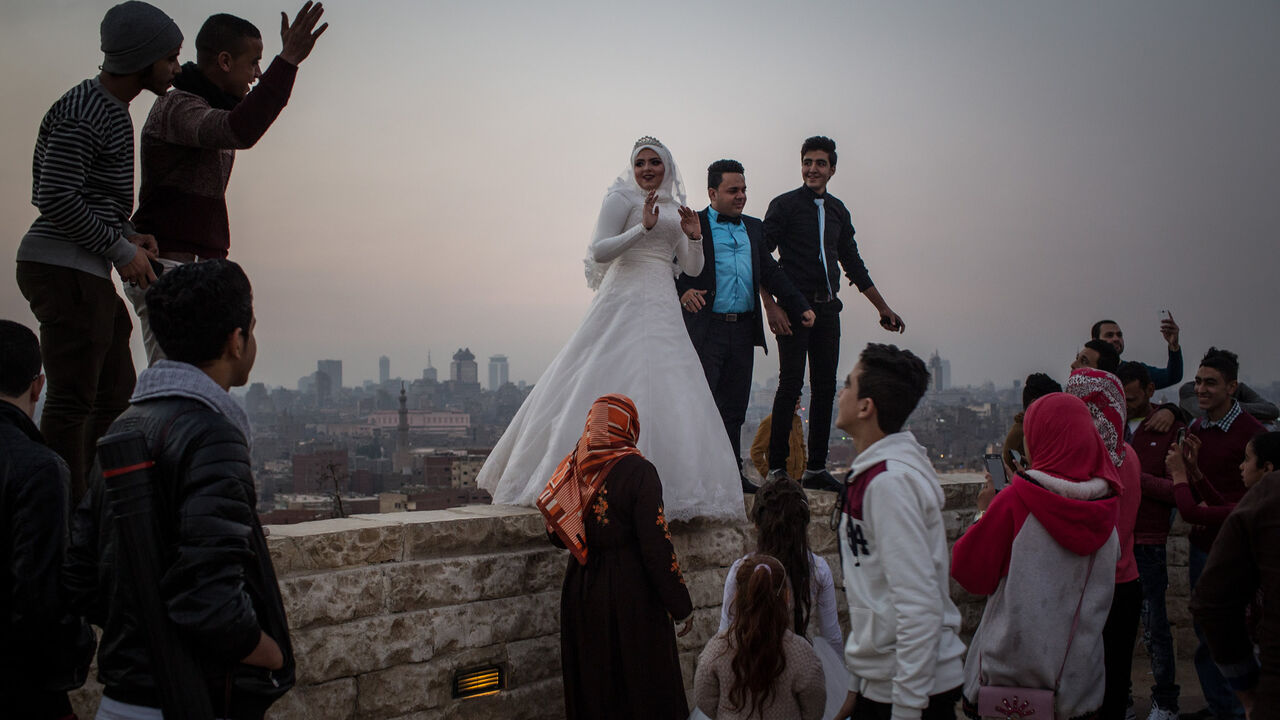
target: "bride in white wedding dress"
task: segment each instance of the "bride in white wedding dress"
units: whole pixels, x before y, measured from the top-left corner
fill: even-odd
[[[704,258],[698,216],[685,206],[684,184],[667,148],[654,138],[644,137],[633,146],[631,162],[608,189],[588,251],[587,280],[597,292],[580,325],[543,374],[486,461],[477,478],[478,485],[491,493],[495,504],[532,506],[561,460],[575,447],[593,400],[608,393],[627,394],[637,405],[640,427],[638,449],[658,469],[667,519],[679,520],[701,517],[744,519],[744,507],[737,464],[702,369],[683,322],[674,281],[673,256],[682,272],[696,276],[703,270]]]

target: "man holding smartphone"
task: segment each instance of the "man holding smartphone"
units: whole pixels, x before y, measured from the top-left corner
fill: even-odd
[[[1168,346],[1168,357],[1166,367],[1160,368],[1150,365],[1143,364],[1157,390],[1173,386],[1179,382],[1183,375],[1183,360],[1179,341],[1180,329],[1168,310],[1160,310],[1160,331]],[[1106,341],[1114,347],[1118,355],[1123,355],[1125,347],[1123,331],[1114,320],[1107,319],[1096,322],[1091,328],[1091,339]]]
[[[840,200],[827,193],[827,184],[836,171],[836,142],[824,136],[806,138],[801,148],[802,186],[773,199],[764,217],[764,237],[766,252],[778,251],[780,268],[803,295],[816,316],[810,328],[783,310],[767,292],[761,294],[771,331],[777,335],[780,367],[779,382],[773,405],[773,417],[787,417],[802,393],[806,363],[810,363],[811,395],[809,414],[809,458],[800,483],[806,488],[839,490],[840,486],[826,469],[826,464],[839,351],[841,301],[837,297],[840,267],[853,285],[876,307],[882,328],[902,333],[906,323],[890,308],[874,285],[858,252],[850,212]],[[789,448],[787,424],[779,422],[772,427],[769,456],[770,476],[785,474]]]

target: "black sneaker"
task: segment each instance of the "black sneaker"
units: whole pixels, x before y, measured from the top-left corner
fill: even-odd
[[[809,489],[838,492],[842,491],[843,485],[832,476],[826,469],[816,472],[806,471],[801,481],[802,487]]]
[[[742,490],[743,494],[755,494],[759,488],[750,480],[744,474],[740,474]]]

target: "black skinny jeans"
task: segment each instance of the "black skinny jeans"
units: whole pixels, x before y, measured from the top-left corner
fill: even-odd
[[[790,418],[803,389],[806,360],[809,367],[810,389],[808,453],[807,470],[824,470],[826,464],[839,356],[841,302],[837,299],[829,302],[812,304],[816,316],[814,326],[806,329],[793,317],[791,322],[792,336],[777,336],[780,368],[779,381],[772,410],[774,418]],[[771,470],[786,468],[789,451],[790,423],[775,421],[770,431],[769,466]]]

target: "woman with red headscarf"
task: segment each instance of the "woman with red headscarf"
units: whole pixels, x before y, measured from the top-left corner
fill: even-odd
[[[573,451],[565,457],[537,501],[554,543],[571,551],[561,596],[561,657],[567,720],[606,718],[684,720],[689,715],[672,621],[686,621],[692,615],[692,603],[674,550],[664,514],[661,483],[654,467],[636,448],[640,425],[634,403],[624,395],[606,395],[593,402],[583,434]],[[691,628],[687,621],[681,635]]]
[[[1007,488],[999,492],[952,549],[952,576],[969,592],[990,596],[965,661],[964,710],[973,717],[1003,688],[1046,690],[1054,693],[1052,715],[1062,720],[1094,715],[1102,705],[1104,682],[1102,630],[1111,604],[1118,550],[1116,524],[1119,477],[1083,400],[1064,393],[1051,393],[1033,403],[1024,416],[1024,434],[1033,468],[1015,476]],[[992,708],[984,708],[982,714],[996,714]]]
[[[1133,652],[1139,624],[1142,604],[1142,591],[1134,550],[1134,535],[1142,494],[1141,464],[1137,453],[1125,440],[1126,407],[1123,386],[1115,375],[1102,370],[1082,368],[1073,371],[1067,383],[1066,392],[1082,399],[1088,408],[1111,461],[1116,466],[1123,489],[1118,502],[1117,532],[1120,546],[1112,605],[1103,632],[1106,676],[1104,700],[1099,720],[1123,720],[1129,703]]]

